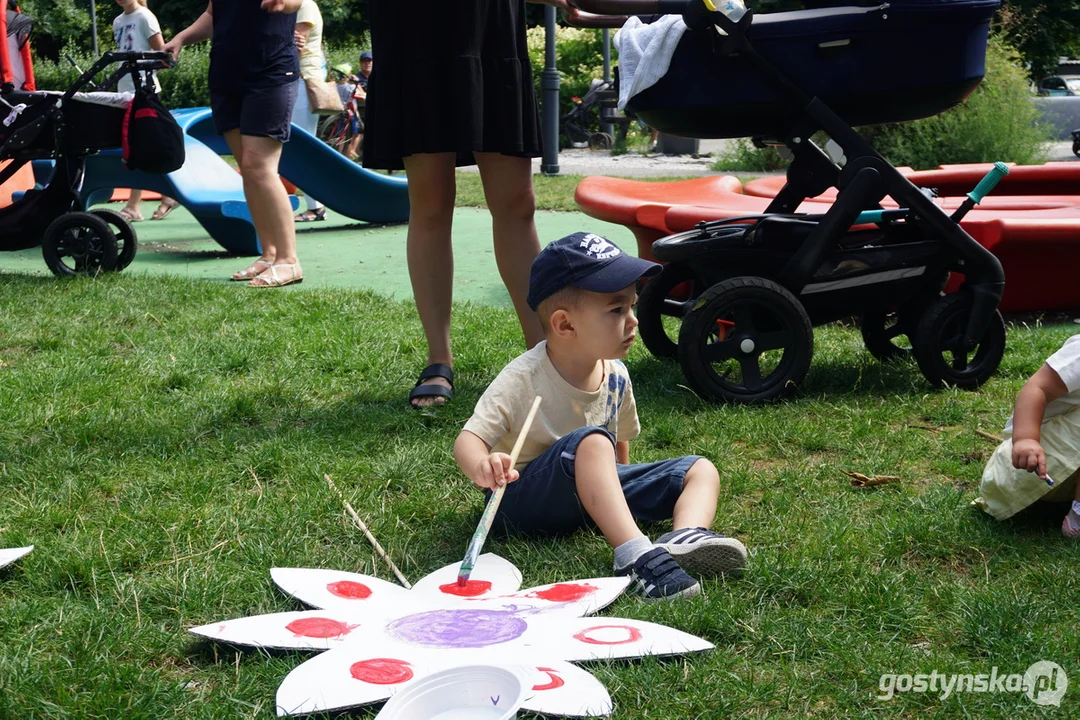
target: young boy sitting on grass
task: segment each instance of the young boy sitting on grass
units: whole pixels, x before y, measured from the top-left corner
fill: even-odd
[[[655,274],[661,266],[624,254],[608,240],[590,233],[576,233],[547,245],[531,266],[528,305],[539,313],[546,339],[508,364],[484,393],[456,441],[453,453],[464,474],[487,493],[505,484],[506,490],[493,524],[500,530],[528,535],[564,534],[595,524],[614,549],[614,572],[633,577],[630,590],[651,600],[700,594],[699,582],[682,568],[698,574],[735,574],[746,565],[746,549],[740,541],[710,531],[719,495],[719,474],[711,462],[697,455],[646,464],[629,465],[629,442],[641,432],[631,382],[623,362],[635,337],[636,282],[643,276]],[[543,399],[522,447],[516,467],[510,467],[510,452],[536,395]],[[637,522],[662,520],[673,517],[674,530],[659,537],[655,544],[639,530]]]
[[[1074,500],[1063,521],[1061,531],[1066,538],[1080,539],[1080,486],[1076,477],[1080,464],[1080,333],[1068,339],[1025,384],[1018,396],[1013,414],[1004,430],[1006,439],[996,450],[984,470],[980,486],[981,496],[972,503],[1001,521],[1040,500]]]

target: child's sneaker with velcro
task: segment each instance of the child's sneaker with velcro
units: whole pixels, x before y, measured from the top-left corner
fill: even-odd
[[[676,561],[689,572],[699,576],[719,576],[739,574],[747,564],[747,551],[744,545],[736,539],[725,536],[704,528],[698,527],[675,530],[665,534],[657,539],[656,546],[667,550]]]
[[[650,600],[671,599],[675,598],[696,596],[701,593],[700,584],[692,577],[686,573],[664,548],[656,547],[641,555],[631,566],[615,569],[615,575],[630,576],[632,580],[626,591]]]

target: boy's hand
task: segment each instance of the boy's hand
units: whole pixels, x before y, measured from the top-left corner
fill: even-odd
[[[479,462],[473,475],[473,481],[479,487],[493,490],[510,482],[516,481],[519,477],[519,473],[511,465],[511,458],[507,453],[496,452],[489,455]]]
[[[1044,449],[1039,442],[1033,439],[1013,440],[1012,462],[1014,467],[1036,473],[1040,478],[1045,478],[1046,472],[1046,458]]]

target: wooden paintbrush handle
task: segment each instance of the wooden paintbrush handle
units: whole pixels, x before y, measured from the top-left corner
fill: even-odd
[[[496,487],[489,499],[477,527],[471,540],[462,564],[462,572],[458,577],[467,576],[467,571],[471,570],[478,556],[493,523],[494,517],[501,502],[506,486],[505,484]],[[511,451],[510,460],[511,470],[515,466],[526,437],[537,412],[542,398],[537,394]]]

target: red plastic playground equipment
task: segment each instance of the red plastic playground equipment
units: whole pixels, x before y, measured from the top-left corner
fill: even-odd
[[[1080,308],[1080,211],[1080,162],[1057,162],[1036,166],[1012,166],[994,192],[960,222],[964,230],[1001,260],[1007,280],[999,309],[1006,312],[1070,310]],[[763,213],[787,181],[783,176],[760,178],[742,185],[734,176],[715,176],[691,180],[661,183],[605,177],[587,177],[577,188],[576,201],[587,215],[628,227],[637,239],[639,256],[652,257],[652,243],[674,233],[689,231],[702,222]],[[901,169],[906,178],[918,187],[933,188],[939,195],[937,202],[948,211],[954,210],[991,167],[988,163],[943,166],[936,170],[916,171]],[[833,188],[799,205],[798,213],[826,213],[837,195]],[[958,277],[950,282],[949,289],[958,286]],[[896,207],[885,198],[882,207]]]

